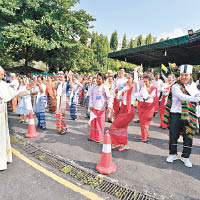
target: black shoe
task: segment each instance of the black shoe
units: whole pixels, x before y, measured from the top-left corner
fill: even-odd
[[[113,122],[112,119],[109,118],[107,121],[108,123],[112,123]]]
[[[41,126],[40,128],[41,130],[45,130],[47,128],[45,126]]]

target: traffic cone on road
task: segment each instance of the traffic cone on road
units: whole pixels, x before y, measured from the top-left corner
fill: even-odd
[[[39,135],[38,131],[37,133],[36,130],[34,120],[34,118],[33,113],[30,109],[29,114],[28,128],[28,132],[25,136],[28,138],[32,138],[40,136]]]
[[[116,166],[112,161],[111,143],[111,139],[109,133],[109,131],[107,130],[104,138],[104,142],[102,152],[101,161],[97,164],[96,169],[99,173],[107,175],[115,172],[116,170]]]

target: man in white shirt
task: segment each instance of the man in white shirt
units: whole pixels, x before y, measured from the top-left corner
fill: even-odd
[[[181,132],[182,132],[183,136],[183,146],[184,144],[183,151],[181,157],[181,161],[188,167],[192,168],[192,164],[189,159],[191,152],[192,144],[191,129],[190,130],[187,128],[190,126],[190,122],[186,124],[187,121],[183,118],[188,114],[190,114],[186,107],[185,109],[184,107],[184,103],[186,106],[188,102],[199,102],[200,100],[200,93],[197,88],[195,83],[193,82],[192,81],[192,68],[194,68],[190,65],[181,65],[180,68],[180,81],[176,83],[172,86],[172,95],[170,112],[170,116],[169,147],[169,155],[166,161],[170,163],[171,163],[176,160],[177,160],[177,141],[179,137]],[[197,109],[196,108],[192,103],[189,103],[193,110]],[[194,114],[194,121],[196,121],[196,114],[194,110],[193,116]],[[188,133],[185,129],[189,130],[190,131]]]

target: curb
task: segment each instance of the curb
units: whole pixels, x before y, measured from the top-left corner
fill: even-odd
[[[79,165],[72,160],[63,158],[63,157],[54,154],[48,150],[45,149],[37,145],[33,144],[29,141],[25,141],[23,137],[18,135],[17,133],[11,133],[11,143],[18,146],[20,148],[33,157],[37,159],[41,162],[43,162],[53,167],[63,173],[72,177],[78,181],[80,181],[83,185],[87,185],[91,187],[91,188],[108,194],[118,199],[129,200],[154,200],[158,199],[155,197],[151,197],[150,195],[137,192],[127,186],[120,186],[117,182],[116,180],[110,178],[110,177],[99,174],[89,169],[83,167]]]

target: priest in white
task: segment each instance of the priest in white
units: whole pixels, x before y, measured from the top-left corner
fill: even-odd
[[[30,89],[29,86],[25,89],[16,91],[12,88],[5,82],[3,80],[5,74],[4,70],[0,65],[0,125],[1,129],[0,134],[0,170],[4,170],[7,169],[7,164],[8,162],[12,162],[12,157],[10,140],[8,124],[7,104],[8,100],[9,101],[16,96],[23,96],[31,93],[26,89]]]

